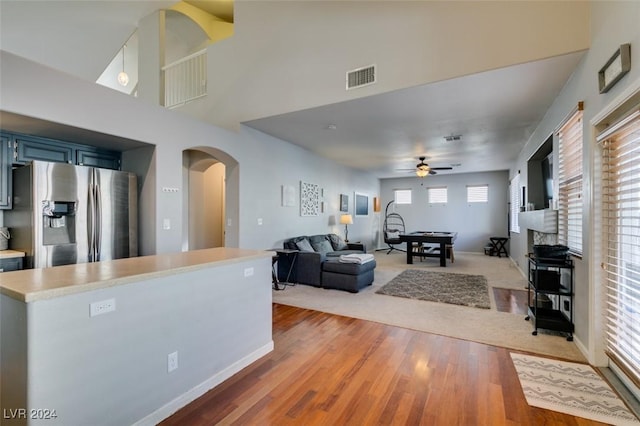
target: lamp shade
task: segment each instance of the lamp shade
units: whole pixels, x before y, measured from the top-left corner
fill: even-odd
[[[348,214],[342,214],[340,218],[340,224],[346,224],[344,225],[353,224],[353,220],[352,215]]]

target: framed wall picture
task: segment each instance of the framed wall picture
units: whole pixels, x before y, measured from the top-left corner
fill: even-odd
[[[348,207],[349,199],[348,195],[344,194],[340,194],[340,211],[343,212],[348,212],[349,208]]]
[[[301,216],[318,216],[320,208],[320,190],[319,185],[300,181],[300,212]]]
[[[369,213],[368,196],[363,194],[355,193],[355,197],[354,208],[355,216],[368,216]]]
[[[282,185],[282,206],[289,207],[295,206],[296,204],[295,200],[296,196],[296,191],[294,186],[292,185]]]

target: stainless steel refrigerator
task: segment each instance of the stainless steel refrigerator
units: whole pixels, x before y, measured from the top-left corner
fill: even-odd
[[[4,212],[4,222],[11,232],[10,248],[26,252],[25,268],[38,268],[77,263],[83,263],[137,256],[137,180],[135,174],[125,172],[59,163],[34,161],[27,165],[13,170],[13,209]]]

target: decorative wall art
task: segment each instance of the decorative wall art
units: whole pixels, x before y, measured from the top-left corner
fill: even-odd
[[[344,194],[340,194],[340,211],[343,212],[348,212],[348,207],[349,199],[348,195]]]
[[[289,207],[295,206],[296,205],[295,198],[296,200],[295,193],[295,187],[292,185],[282,185],[282,206]]]
[[[354,211],[356,216],[368,216],[369,205],[368,204],[368,196],[363,194],[355,193],[355,207]]]
[[[300,184],[300,211],[301,216],[318,216],[319,212],[320,204],[320,189],[318,185],[301,181]]]
[[[374,197],[373,200],[373,211],[376,212],[380,212],[381,210],[381,205],[380,198],[378,197]]]

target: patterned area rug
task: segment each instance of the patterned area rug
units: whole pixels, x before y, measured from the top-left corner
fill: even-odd
[[[529,405],[615,425],[640,425],[638,419],[633,415],[605,381],[588,365],[554,360],[519,354],[510,353],[516,369],[524,394]]]
[[[394,278],[375,293],[400,297],[467,306],[486,309],[490,309],[490,301],[486,277],[479,275],[472,275],[456,273],[447,273],[407,269]]]

